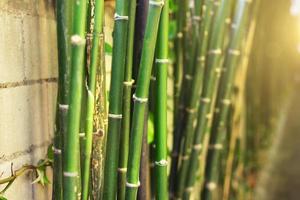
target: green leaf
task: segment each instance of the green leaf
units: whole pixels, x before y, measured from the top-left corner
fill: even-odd
[[[148,139],[148,144],[152,144],[150,143],[154,142],[154,131],[155,133],[154,126],[154,117],[153,113],[149,112],[148,121],[148,134],[147,141]]]
[[[108,55],[112,55],[112,47],[109,43],[105,42],[105,54]]]
[[[47,176],[46,172],[47,166],[44,164],[46,163],[45,160],[41,160],[38,162],[38,166],[36,170],[36,175],[37,173],[36,179],[31,183],[33,184],[38,183],[42,185],[43,186],[50,184],[50,182]]]
[[[54,157],[53,144],[49,145],[47,152],[47,158],[51,161],[53,161]]]
[[[0,196],[0,200],[9,200],[3,196]]]

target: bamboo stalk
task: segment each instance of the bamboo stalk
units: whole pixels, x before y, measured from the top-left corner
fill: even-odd
[[[143,129],[144,115],[148,99],[149,87],[151,74],[156,42],[159,23],[160,16],[162,8],[164,1],[158,0],[150,0],[149,3],[149,9],[145,33],[141,60],[139,73],[137,81],[137,87],[134,96],[134,102],[133,121],[131,133],[130,147],[129,152],[128,169],[126,187],[126,199],[136,199],[138,186],[139,186],[139,176],[140,158],[141,154]]]
[[[132,88],[134,81],[132,78],[133,60],[134,35],[135,26],[136,6],[136,0],[131,0],[129,3],[129,22],[128,27],[127,48],[126,63],[125,70],[123,92],[123,108],[122,112],[123,114],[122,127],[120,143],[120,151],[118,169],[118,199],[122,200],[125,199],[126,177],[128,157],[129,145],[130,124],[131,112],[131,96]]]
[[[125,0],[116,0],[116,8],[115,21],[114,32],[112,69],[110,90],[109,105],[109,111],[108,132],[106,150],[105,170],[103,195],[103,199],[115,199],[117,191],[117,174],[119,154],[119,142],[121,129],[122,115],[123,82],[124,74],[126,51],[126,46],[127,42],[126,39],[127,35],[128,15],[128,5],[129,1]]]
[[[207,130],[208,118],[211,114],[211,101],[212,103],[216,92],[216,88],[218,81],[218,75],[220,72],[220,65],[222,49],[223,45],[225,24],[225,20],[229,14],[230,2],[232,0],[222,0],[213,24],[212,31],[209,44],[208,56],[206,64],[205,74],[202,91],[201,98],[201,103],[199,109],[197,124],[194,135],[191,135],[194,139],[186,138],[186,139],[183,151],[184,152],[183,157],[181,171],[181,178],[186,180],[191,178],[193,184],[194,184],[196,171],[198,166],[198,159],[200,152],[203,140],[204,132]],[[179,192],[183,192],[182,191],[181,187]],[[193,146],[190,144],[193,143]]]
[[[247,13],[250,3],[248,0],[239,0],[237,6],[232,28],[231,36],[223,68],[225,71],[221,78],[219,90],[216,103],[216,107],[219,111],[215,115],[211,132],[210,145],[214,147],[221,146],[223,145],[225,138],[225,131],[227,122],[231,99],[231,93],[233,85],[236,69],[239,60],[241,48],[241,44],[244,34],[246,22]],[[207,158],[206,173],[205,175],[207,184],[214,185],[212,184],[218,185],[219,173],[218,173],[220,161],[221,152],[222,148],[210,148],[208,152]],[[211,199],[216,188],[205,187],[204,192],[204,199]]]
[[[168,189],[167,166],[167,83],[168,58],[168,37],[169,15],[169,1],[165,0],[165,4],[162,10],[159,26],[158,38],[157,42],[156,63],[156,78],[155,111],[155,160],[155,164],[156,190],[155,188],[156,195],[156,199],[161,200],[168,199]]]
[[[87,100],[86,110],[87,110],[86,118],[86,122],[84,142],[84,158],[82,178],[82,200],[88,200],[90,177],[90,169],[92,149],[92,141],[94,129],[93,130],[94,112],[95,97],[96,85],[96,77],[97,69],[99,62],[99,55],[100,48],[99,44],[100,38],[103,33],[103,28],[104,6],[104,0],[95,0],[94,11],[94,20],[92,38],[91,57],[89,69],[89,74],[87,86],[88,93]]]
[[[58,52],[59,74],[58,96],[57,99],[56,124],[56,128],[54,138],[54,142],[53,146],[54,156],[53,167],[56,173],[53,173],[53,198],[59,200],[63,198],[63,171],[62,159],[63,147],[63,136],[66,135],[67,115],[68,110],[66,105],[68,104],[69,90],[70,64],[70,46],[69,42],[71,25],[71,19],[70,15],[71,11],[71,5],[70,1],[61,1],[57,3],[56,13],[57,21],[57,38]]]
[[[77,187],[79,172],[78,164],[79,162],[79,135],[80,117],[81,105],[83,76],[85,44],[86,14],[87,15],[87,0],[79,0],[73,4],[74,8],[73,23],[73,29],[71,39],[72,49],[71,60],[71,71],[70,94],[69,109],[68,118],[68,122],[66,138],[66,142],[64,144],[64,178],[64,183],[63,187],[64,191],[63,195],[64,199],[72,200],[77,198],[77,193],[80,193]]]

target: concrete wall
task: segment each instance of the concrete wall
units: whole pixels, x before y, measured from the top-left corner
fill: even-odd
[[[57,85],[57,65],[56,28],[55,18],[52,1],[36,0],[0,0],[0,94],[0,173],[2,178],[10,175],[11,165],[14,170],[19,168],[25,164],[36,164],[40,158],[44,158],[52,137]],[[51,190],[50,186],[43,188],[36,184],[31,184],[33,179],[29,173],[17,179],[8,190],[5,195],[9,200],[47,199],[48,195]]]

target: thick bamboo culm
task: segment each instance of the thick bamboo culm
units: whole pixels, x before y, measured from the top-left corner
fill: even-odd
[[[124,71],[126,63],[125,60],[126,56],[126,52],[128,19],[128,5],[129,1],[125,0],[117,0],[116,3],[114,32],[113,43],[114,44],[113,49],[112,69],[110,90],[109,103],[109,112],[108,131],[106,148],[105,171],[104,176],[104,180],[103,199],[112,200],[116,198],[117,188],[117,176],[119,153],[119,149],[122,118],[122,110],[123,88]]]
[[[133,63],[133,58],[134,36],[135,21],[136,11],[136,0],[130,0],[128,9],[129,16],[128,31],[127,44],[127,48],[126,61],[124,78],[123,87],[123,108],[122,112],[123,116],[122,124],[122,128],[120,140],[119,160],[118,169],[118,196],[117,194],[119,200],[125,199],[126,178],[127,168],[128,157],[129,145],[130,125],[131,113],[131,96],[132,88],[134,81],[132,77]]]
[[[83,74],[84,64],[85,50],[86,38],[85,34],[87,17],[87,0],[80,0],[79,3],[74,1],[73,8],[74,12],[73,19],[73,29],[71,37],[71,66],[70,89],[70,93],[68,119],[66,139],[64,143],[64,153],[63,174],[64,178],[63,191],[63,199],[71,199],[69,200],[77,199],[77,193],[81,194],[81,191],[78,191],[78,178],[80,175],[79,162],[79,132],[80,122],[81,102],[82,94]]]
[[[168,37],[169,15],[169,1],[165,0],[164,5],[161,16],[159,26],[158,38],[156,44],[156,57],[155,61],[156,67],[155,107],[155,140],[155,163],[155,176],[156,188],[155,187],[156,196],[155,194],[156,199],[161,200],[168,199],[168,188],[167,165],[168,164],[167,157],[167,74],[169,61],[168,58]]]
[[[128,167],[126,187],[126,200],[136,199],[138,187],[139,187],[139,172],[141,151],[142,145],[144,117],[146,106],[147,106],[149,90],[150,81],[155,49],[160,17],[162,8],[165,2],[161,0],[153,0],[149,2],[149,8],[146,26],[144,39],[141,59],[140,66],[135,93],[133,96],[134,101],[133,118],[131,133],[129,153]]]
[[[90,61],[87,63],[91,64],[88,67],[89,71],[88,78],[87,88],[86,120],[85,135],[83,140],[84,142],[84,148],[83,152],[84,158],[83,157],[84,162],[82,164],[82,200],[87,200],[89,195],[90,187],[89,189],[90,183],[90,171],[92,148],[92,142],[94,130],[94,118],[95,100],[96,82],[96,78],[97,68],[99,64],[100,52],[100,47],[99,43],[103,33],[103,28],[104,6],[104,0],[95,0],[93,14],[94,14],[92,35],[88,36],[92,38],[92,45],[90,55]]]

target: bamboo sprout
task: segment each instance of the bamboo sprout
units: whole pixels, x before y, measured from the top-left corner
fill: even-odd
[[[82,90],[84,62],[85,48],[85,32],[86,26],[87,4],[87,0],[79,0],[74,2],[73,29],[71,39],[72,49],[71,56],[71,71],[70,94],[68,121],[66,139],[64,146],[64,167],[63,165],[64,173],[64,182],[63,187],[64,191],[63,195],[64,199],[70,200],[77,199],[77,193],[79,193],[77,183],[78,185],[79,167],[78,169],[79,157],[79,134],[80,118],[81,106]]]
[[[88,200],[90,177],[90,165],[92,149],[92,141],[94,129],[93,128],[94,105],[95,99],[96,83],[96,79],[97,67],[99,63],[99,46],[100,36],[103,32],[102,26],[104,11],[104,0],[96,0],[94,10],[94,23],[92,39],[91,56],[90,61],[88,82],[87,85],[88,92],[86,110],[87,110],[86,119],[86,124],[84,142],[84,156],[82,186],[82,200]]]
[[[129,3],[129,21],[128,28],[127,49],[126,62],[124,79],[123,94],[123,109],[122,113],[123,113],[122,127],[120,143],[120,151],[118,169],[118,196],[117,194],[119,200],[125,199],[125,192],[127,165],[128,160],[129,142],[130,127],[131,109],[131,96],[132,86],[134,82],[132,78],[133,57],[134,35],[135,22],[136,8],[136,0],[131,0]]]
[[[156,83],[155,106],[155,160],[155,164],[156,190],[155,188],[156,195],[156,199],[161,200],[168,199],[168,189],[167,166],[167,81],[168,59],[168,37],[169,15],[169,1],[165,0],[165,4],[162,10],[159,26],[158,38],[157,42],[156,65]]]
[[[139,171],[142,142],[144,115],[148,99],[150,80],[154,55],[158,29],[160,16],[164,1],[158,0],[150,0],[149,3],[149,9],[146,26],[141,60],[139,73],[137,81],[137,86],[134,96],[133,94],[134,101],[133,120],[129,152],[128,169],[126,187],[126,200],[136,199],[138,186],[139,186]]]
[[[113,52],[112,69],[110,90],[109,105],[109,111],[108,132],[106,150],[105,172],[104,181],[103,199],[115,199],[117,191],[117,173],[119,154],[119,142],[121,129],[122,115],[123,82],[124,74],[126,51],[126,39],[127,35],[128,15],[128,5],[129,1],[125,0],[117,0],[116,5],[115,24],[114,31]]]

